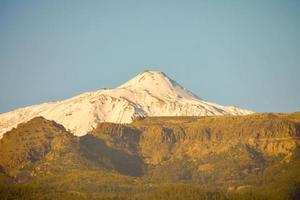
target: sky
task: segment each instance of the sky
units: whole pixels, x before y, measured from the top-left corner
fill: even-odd
[[[161,0],[108,0],[104,1],[48,0],[24,1],[0,0],[0,112],[6,112],[22,107],[49,101],[62,100],[89,91],[94,91],[104,87],[112,88],[118,86],[146,69],[163,71],[170,77],[203,99],[223,105],[235,105],[258,112],[287,112],[300,111],[300,0],[225,0],[204,1],[178,0],[173,1]]]

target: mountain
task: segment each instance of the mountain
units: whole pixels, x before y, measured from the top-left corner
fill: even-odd
[[[56,122],[37,117],[25,123],[20,124],[12,130],[6,133],[0,141],[0,197],[8,193],[7,187],[26,186],[30,185],[37,189],[31,190],[16,188],[15,198],[25,194],[24,199],[64,199],[68,196],[72,199],[198,199],[299,199],[300,185],[300,113],[280,114],[263,113],[244,116],[169,117],[155,117],[137,118],[130,124],[120,124],[105,122],[101,123],[93,130],[84,136],[76,137]],[[1,181],[7,185],[1,191]],[[31,196],[37,193],[43,197],[37,198]]]
[[[109,148],[104,142],[99,139],[87,136],[77,137],[69,132],[62,126],[53,121],[46,120],[42,117],[36,117],[25,123],[21,123],[17,127],[6,133],[0,141],[0,199],[83,199],[80,191],[76,192],[74,190],[83,190],[86,196],[90,190],[94,192],[95,188],[111,189],[110,184],[117,188],[125,183],[128,187],[131,183],[134,177],[121,175],[124,174],[132,175],[122,167],[125,166],[129,169],[135,169],[134,166],[139,164],[139,160],[135,159],[133,164],[123,164],[133,160],[135,157],[129,155],[122,151]],[[98,195],[102,193],[101,191],[96,191]]]
[[[96,127],[99,122],[130,123],[135,117],[156,116],[197,116],[220,115],[244,115],[252,113],[251,111],[231,106],[227,107],[205,101],[201,99],[171,79],[162,72],[156,71],[144,71],[132,79],[120,86],[114,89],[103,89],[93,92],[84,93],[75,97],[61,101],[45,103],[38,105],[30,106],[6,113],[0,114],[0,139],[3,134],[19,124],[27,121],[37,116],[41,116],[47,119],[56,121],[74,134],[78,136],[84,135]]]
[[[221,184],[230,187],[236,187],[241,186],[240,181],[258,173],[262,173],[267,170],[270,166],[277,165],[281,163],[300,163],[294,161],[299,158],[300,136],[300,118],[292,118],[293,115],[267,114],[255,114],[247,116],[221,116],[199,117],[152,117],[141,120],[136,120],[130,124],[101,123],[90,134],[105,141],[112,148],[125,150],[131,154],[140,156],[148,167],[147,171],[144,176],[155,182],[167,183],[182,182],[188,181],[199,184],[214,185]]]
[[[76,168],[80,169],[88,163],[81,158],[77,146],[77,140],[75,136],[65,130],[63,126],[58,124],[53,121],[48,121],[41,117],[36,117],[25,123],[21,123],[17,127],[6,133],[0,141],[0,165],[5,173],[7,175],[18,182],[22,182],[41,173],[51,174],[58,170],[60,171],[65,169],[67,165],[69,169]]]
[[[80,170],[101,170],[107,173],[119,171],[120,173],[130,175],[134,172],[138,172],[136,166],[142,163],[141,159],[135,156],[130,155],[123,151],[110,148],[100,139],[87,135],[80,138],[75,136],[69,132],[62,126],[53,121],[46,120],[42,117],[36,117],[25,123],[21,123],[17,127],[6,133],[0,141],[0,165],[1,173],[12,179],[17,183],[26,181],[35,177],[44,176],[49,176],[60,173],[65,173],[69,171]]]

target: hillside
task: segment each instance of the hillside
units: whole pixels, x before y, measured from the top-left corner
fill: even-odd
[[[208,181],[215,185],[218,182],[225,184],[222,178],[226,178],[226,183],[238,186],[234,184],[238,179],[242,179],[250,174],[263,172],[267,166],[273,162],[286,163],[293,162],[299,148],[300,140],[300,127],[299,118],[295,118],[296,114],[289,115],[271,114],[253,114],[255,115],[243,116],[193,117],[153,117],[138,121],[135,121],[131,124],[125,125],[106,123],[101,123],[91,134],[106,141],[112,148],[119,149],[124,149],[133,155],[140,156],[148,166],[147,176],[154,181],[170,182],[177,181],[194,181],[198,183],[207,183]],[[172,167],[177,168],[176,174],[170,168]],[[161,171],[165,172],[162,177]],[[226,166],[226,171],[222,170]],[[212,179],[211,175],[216,178]]]
[[[41,197],[47,194],[56,198],[64,198],[100,199],[105,197],[126,199],[133,196],[139,199],[196,199],[200,196],[207,199],[236,199],[297,199],[300,190],[300,153],[299,149],[300,141],[300,113],[282,114],[261,113],[244,116],[175,117],[155,117],[137,118],[130,124],[101,123],[89,134],[79,137],[74,136],[56,123],[40,117],[31,120],[6,133],[0,141],[0,181],[8,186],[0,188],[0,194],[11,191],[8,195],[16,194],[20,191]]]

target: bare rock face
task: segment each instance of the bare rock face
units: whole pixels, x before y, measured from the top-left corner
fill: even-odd
[[[0,139],[3,134],[19,124],[28,121],[34,117],[41,116],[49,120],[53,120],[58,123],[63,125],[66,129],[71,131],[74,135],[79,136],[85,135],[94,128],[101,122],[126,123],[131,123],[134,118],[141,118],[149,116],[200,116],[223,115],[245,115],[253,113],[251,111],[232,106],[223,106],[203,100],[171,79],[162,72],[156,71],[144,71],[132,79],[118,87],[113,89],[103,89],[93,92],[84,93],[75,97],[61,101],[45,103],[20,109],[0,115]]]
[[[299,147],[300,129],[300,123],[286,116],[265,114],[254,114],[254,115],[234,117],[236,116],[230,116],[191,118],[174,118],[170,117],[160,118],[148,118],[134,122],[131,124],[125,125],[106,123],[102,123],[91,133],[94,135],[103,139],[107,140],[112,147],[119,148],[125,147],[127,151],[143,157],[146,163],[156,165],[169,160],[181,159],[187,157],[193,160],[200,159],[210,155],[218,155],[228,151],[236,146],[243,145],[246,151],[250,154],[254,154],[259,153],[266,157],[282,155],[289,157]]]
[[[109,182],[116,177],[130,179],[135,184],[140,182],[149,184],[172,183],[189,183],[217,187],[222,186],[231,190],[246,190],[255,185],[267,182],[272,184],[274,180],[268,178],[274,174],[283,179],[276,180],[280,185],[282,180],[294,181],[299,179],[300,148],[300,116],[296,114],[253,114],[245,116],[217,116],[195,117],[148,117],[136,119],[131,124],[101,123],[87,135],[76,137],[55,122],[47,120],[41,117],[35,118],[6,133],[0,141],[0,180],[3,179],[18,183],[36,180],[45,180],[46,184],[51,183],[53,177],[63,182],[65,174],[73,175],[77,173],[83,180],[87,179],[86,183],[94,185],[95,178],[92,182],[87,175],[91,173],[95,175],[100,174],[113,175]],[[79,177],[69,179],[73,182]]]

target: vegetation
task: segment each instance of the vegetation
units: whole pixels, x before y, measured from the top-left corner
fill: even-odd
[[[124,124],[102,123],[88,135],[80,137],[75,137],[58,124],[40,117],[31,120],[6,133],[0,141],[0,199],[139,199],[143,200],[158,199],[193,199],[197,200],[222,199],[257,199],[292,200],[300,198],[300,151],[299,147],[300,127],[300,113],[291,114],[257,114],[240,117],[225,116],[221,117],[161,117],[145,118],[137,120],[130,124]]]
[[[267,200],[272,199],[299,200],[299,185],[290,189],[294,190],[280,196],[276,193],[271,193],[268,191],[264,191],[269,188],[259,189],[255,189],[238,192],[230,192],[221,190],[205,189],[189,185],[160,185],[153,189],[145,188],[148,186],[144,186],[144,193],[141,193],[140,188],[135,188],[132,193],[127,194],[119,193],[123,190],[112,191],[109,193],[102,194],[96,193],[95,194],[84,192],[63,190],[51,187],[47,188],[29,185],[12,185],[8,186],[4,185],[0,185],[0,195],[2,200],[15,199],[53,199],[81,199],[83,200],[88,199],[111,200],[183,200],[181,199],[190,200]]]

